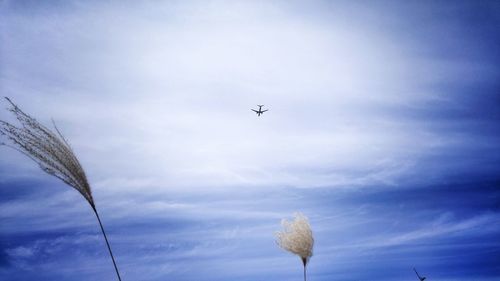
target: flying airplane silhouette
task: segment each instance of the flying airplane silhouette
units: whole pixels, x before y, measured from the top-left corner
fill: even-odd
[[[415,268],[413,268],[416,274],[420,281],[424,281],[426,278],[427,277],[421,277],[418,273]]]
[[[259,116],[265,112],[269,110],[262,110],[262,107],[265,105],[256,105],[260,107],[259,108],[258,110],[250,109],[253,111]]]

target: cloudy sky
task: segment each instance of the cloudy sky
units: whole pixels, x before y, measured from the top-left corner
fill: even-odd
[[[498,280],[500,276],[500,28],[500,3],[495,1],[67,1],[4,0],[0,2],[0,92],[47,126],[53,118],[73,147],[87,173],[124,281],[140,280],[213,281],[302,280],[301,260],[277,247],[274,236],[282,220],[299,210],[309,217],[315,236],[314,254],[309,265],[309,281],[416,280],[413,266],[430,280]],[[0,280],[115,280],[114,270],[93,211],[79,193],[41,171],[27,157],[5,147],[0,147]],[[258,118],[250,109],[262,103],[270,110]],[[0,119],[13,122],[2,100]]]

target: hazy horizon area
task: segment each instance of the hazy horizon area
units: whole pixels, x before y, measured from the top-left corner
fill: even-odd
[[[52,118],[73,147],[87,174],[124,281],[211,281],[302,280],[301,260],[277,247],[274,235],[280,228],[280,221],[299,210],[309,218],[315,238],[314,254],[308,268],[308,281],[417,280],[413,267],[430,280],[499,281],[500,275],[500,2],[490,1],[60,1],[0,0],[0,96],[9,98],[48,127]],[[79,193],[44,173],[24,155],[0,145],[0,279],[8,281],[47,280],[61,281],[116,280],[114,270],[93,212]],[[14,122],[5,100],[0,102],[0,120]],[[258,117],[251,109],[262,103],[269,111]]]

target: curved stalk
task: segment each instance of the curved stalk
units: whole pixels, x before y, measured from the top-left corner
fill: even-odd
[[[119,281],[121,281],[121,279],[118,268],[117,267],[109,242],[101,221],[99,215],[95,206],[92,206],[92,208],[97,218],[102,232],[105,239],[106,244],[110,254],[114,267]]]

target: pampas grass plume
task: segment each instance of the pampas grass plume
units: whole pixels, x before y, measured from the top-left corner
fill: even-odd
[[[299,212],[294,214],[294,221],[288,221],[284,218],[281,223],[283,231],[276,232],[276,241],[279,247],[300,257],[303,263],[304,269],[304,280],[306,280],[306,266],[313,254],[314,239],[310,224],[306,216]]]
[[[13,114],[21,125],[19,128],[7,122],[0,120],[0,136],[4,136],[11,141],[12,145],[1,143],[0,144],[15,149],[28,157],[38,164],[43,171],[59,179],[79,192],[91,206],[98,220],[100,227],[105,239],[119,281],[122,281],[109,243],[93,199],[92,192],[85,173],[82,167],[69,144],[54,124],[55,133],[37,121],[37,120],[25,113],[15,104],[8,97],[4,98],[9,102],[10,106],[8,110]]]

